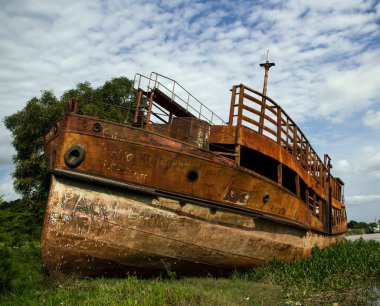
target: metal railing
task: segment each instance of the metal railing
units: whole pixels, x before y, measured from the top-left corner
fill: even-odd
[[[141,74],[137,73],[134,78],[134,88],[143,90],[147,93],[152,91],[156,88],[160,90],[173,101],[175,102],[199,119],[204,120],[211,124],[218,125],[222,125],[226,124],[226,122],[196,98],[188,91],[176,81],[163,75],[159,74],[155,72],[152,72],[149,77],[145,76]]]
[[[279,105],[271,99],[261,93],[241,84],[233,86],[232,93],[229,125],[244,126],[249,128],[271,139],[276,142],[293,156],[301,166],[314,178],[318,185],[323,186],[327,176],[327,171],[326,167],[313,148],[303,133],[295,123]]]

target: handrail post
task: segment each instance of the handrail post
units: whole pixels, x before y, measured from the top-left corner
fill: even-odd
[[[306,144],[306,163],[307,169],[311,174],[311,165],[310,150],[310,145],[308,141]]]
[[[282,115],[281,117],[282,113],[282,109],[279,107],[277,107],[277,142],[280,146],[281,142],[281,131]]]
[[[233,121],[235,109],[236,93],[236,86],[233,86],[231,96],[231,103],[230,107],[229,120],[228,124],[231,126],[233,125]]]
[[[294,123],[293,128],[293,156],[297,157],[297,144],[298,140],[297,133],[297,127]]]
[[[154,91],[151,91],[149,99],[148,111],[146,119],[146,124],[149,124],[152,110],[153,99],[154,95]]]
[[[242,84],[238,86],[240,87],[239,91],[239,99],[238,110],[237,127],[239,128],[241,126],[242,120],[243,102],[244,98],[244,87]]]
[[[262,97],[261,108],[259,122],[259,127],[258,131],[260,135],[261,134],[263,133],[264,119],[266,104],[266,100],[265,96]]]

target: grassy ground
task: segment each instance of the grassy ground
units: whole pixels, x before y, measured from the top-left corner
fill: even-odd
[[[311,258],[304,260],[296,260],[290,264],[277,261],[270,265],[252,270],[245,273],[235,273],[227,278],[204,277],[200,278],[189,277],[177,278],[170,270],[165,273],[170,278],[140,279],[134,276],[127,276],[123,279],[80,279],[73,276],[56,275],[52,276],[46,275],[42,264],[38,238],[40,234],[42,219],[42,212],[26,202],[17,202],[0,205],[0,305],[210,305],[314,305],[339,303],[339,305],[380,305],[380,291],[373,288],[380,288],[380,243],[362,240],[341,242],[324,250],[315,249]]]
[[[289,304],[295,304],[300,303],[305,305],[316,304],[326,304],[339,303],[339,305],[356,305],[375,304],[380,303],[380,293],[378,289],[380,288],[380,243],[373,241],[367,241],[360,239],[356,241],[344,241],[336,244],[324,250],[317,248],[313,248],[313,256],[307,259],[301,260],[296,260],[290,264],[276,261],[271,265],[253,270],[247,273],[238,275],[238,278],[261,282],[276,284],[280,284],[282,289],[285,293]]]
[[[127,276],[123,279],[80,279],[73,276],[55,275],[54,277],[46,275],[43,270],[38,246],[34,243],[30,243],[22,247],[8,249],[8,273],[9,277],[6,289],[0,297],[0,305],[208,305],[212,304],[219,305],[269,305],[281,304],[282,294],[279,287],[272,284],[261,283],[235,278],[231,279],[210,277],[198,278],[191,277],[166,279],[162,278],[146,279],[140,279],[135,276]]]
[[[339,243],[323,251],[315,248],[313,257],[305,260],[296,260],[292,265],[277,261],[266,267],[258,268],[245,273],[235,273],[228,278],[215,278],[211,277],[195,278],[190,277],[165,279],[164,278],[140,279],[134,276],[127,276],[123,279],[79,279],[73,276],[57,275],[53,277],[45,274],[42,266],[38,242],[26,243],[20,246],[0,246],[0,292],[0,305],[157,305],[309,305],[340,303],[338,305],[360,305],[371,304],[375,305],[380,296],[374,289],[380,282],[380,244],[373,241],[358,240]]]

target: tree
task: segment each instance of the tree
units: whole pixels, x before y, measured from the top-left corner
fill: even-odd
[[[35,97],[28,101],[24,109],[4,118],[4,125],[11,131],[13,138],[13,145],[16,151],[12,161],[15,163],[15,170],[13,174],[15,190],[21,194],[24,199],[41,200],[47,196],[49,181],[43,154],[44,142],[44,137],[55,121],[62,117],[65,111],[65,107],[68,100],[77,97],[79,109],[82,113],[104,119],[112,120],[120,122],[126,122],[132,115],[131,109],[134,101],[135,93],[132,87],[132,82],[125,77],[118,77],[106,82],[97,89],[93,89],[90,83],[86,82],[77,84],[76,88],[67,90],[58,100],[52,91],[43,91],[40,98]]]
[[[352,220],[347,223],[347,227],[350,229],[354,229],[357,228],[358,222],[357,222],[353,220]]]

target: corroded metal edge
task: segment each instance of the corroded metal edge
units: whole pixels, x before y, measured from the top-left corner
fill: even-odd
[[[339,236],[329,236],[315,233],[255,217],[220,210],[216,211],[187,201],[179,201],[135,190],[110,187],[102,187],[92,184],[66,179],[52,175],[52,179],[42,238],[42,252],[44,264],[49,271],[76,272],[84,276],[92,276],[122,274],[129,272],[150,275],[169,268],[174,271],[195,274],[245,268],[264,264],[276,257],[289,261],[297,257],[309,256],[314,245],[324,247],[339,239]]]

